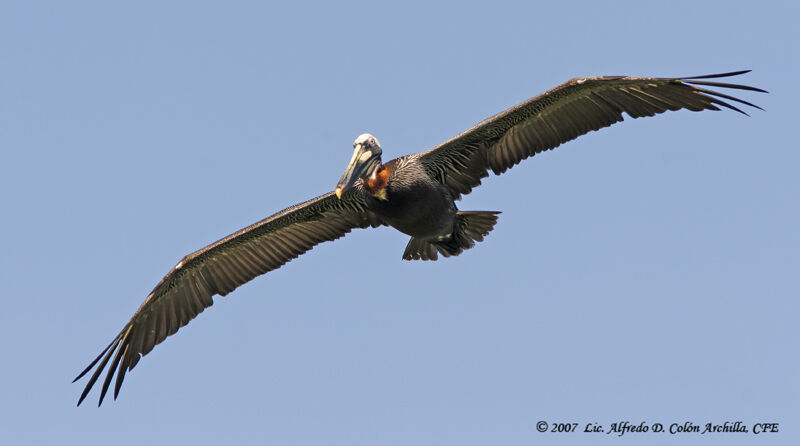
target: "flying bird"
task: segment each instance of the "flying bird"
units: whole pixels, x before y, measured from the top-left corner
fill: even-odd
[[[402,256],[404,260],[437,260],[438,256],[456,256],[480,242],[494,228],[499,211],[460,211],[454,203],[481,183],[491,170],[497,176],[527,158],[585,134],[622,121],[624,113],[633,118],[652,116],[670,110],[719,110],[718,105],[747,115],[731,102],[759,108],[750,102],[713,90],[708,87],[766,92],[759,88],[708,80],[745,74],[747,70],[713,75],[678,78],[656,78],[613,76],[576,78],[485,120],[470,129],[431,149],[382,163],[382,148],[376,137],[366,133],[356,137],[352,157],[334,191],[290,207],[184,257],[156,286],[110,344],[74,379],[73,383],[95,368],[78,401],[79,406],[108,365],[97,405],[102,403],[116,372],[114,395],[115,400],[126,374],[136,366],[142,357],[213,303],[212,295],[223,296],[256,277],[278,268],[322,242],[338,239],[355,228],[391,226],[411,237]]]

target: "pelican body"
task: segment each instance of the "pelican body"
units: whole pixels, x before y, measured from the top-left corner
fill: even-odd
[[[334,191],[340,199],[343,191],[353,188],[365,203],[367,208],[385,223],[412,237],[403,255],[403,259],[437,260],[439,252],[445,256],[456,255],[473,246],[475,241],[482,241],[495,224],[499,212],[489,211],[458,212],[453,195],[445,185],[435,180],[426,170],[418,154],[401,157],[382,165],[380,160],[382,149],[376,137],[365,132],[355,140],[353,156]]]
[[[431,149],[381,164],[382,148],[375,137],[365,132],[355,140],[353,154],[334,191],[288,208],[184,257],[156,286],[118,335],[77,377],[76,381],[95,368],[78,401],[79,406],[108,365],[98,404],[102,402],[116,373],[114,399],[118,394],[126,373],[134,368],[141,358],[212,304],[214,294],[223,296],[256,277],[279,267],[322,242],[334,240],[357,228],[391,226],[411,237],[403,254],[405,260],[436,260],[439,254],[453,256],[471,248],[494,228],[499,211],[459,211],[454,203],[481,183],[490,171],[498,175],[527,158],[585,134],[623,120],[623,112],[633,118],[651,116],[670,110],[719,110],[718,105],[746,114],[728,101],[760,108],[746,101],[706,87],[713,87],[765,92],[759,88],[707,80],[740,75],[748,71],[730,73],[684,78],[657,78],[613,76],[576,78],[483,121],[470,129]]]

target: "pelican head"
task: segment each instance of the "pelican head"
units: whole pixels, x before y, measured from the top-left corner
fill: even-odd
[[[377,139],[372,135],[368,133],[364,133],[357,137],[354,142],[354,150],[353,155],[347,167],[341,177],[336,187],[335,192],[338,198],[341,198],[342,193],[351,187],[360,178],[365,178],[370,176],[381,164],[381,157],[382,149]]]

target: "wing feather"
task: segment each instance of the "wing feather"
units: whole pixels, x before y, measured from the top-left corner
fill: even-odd
[[[490,170],[499,175],[528,157],[556,147],[591,131],[603,128],[623,120],[623,112],[633,118],[652,116],[671,110],[687,109],[692,111],[717,110],[721,106],[746,114],[743,110],[725,101],[729,101],[761,109],[757,105],[733,96],[703,87],[725,88],[761,92],[766,91],[750,86],[703,80],[741,75],[749,71],[725,73],[681,78],[652,78],[615,76],[576,78],[484,121],[444,143],[417,155],[429,174],[445,185],[456,198],[471,191]]]
[[[102,403],[116,371],[114,394],[116,399],[126,373],[136,365],[141,357],[149,353],[152,349],[213,304],[212,295],[226,295],[239,286],[266,272],[276,269],[322,242],[338,239],[353,229],[381,225],[380,219],[367,210],[361,194],[352,188],[340,200],[330,193],[291,207],[237,232],[185,257],[158,284],[114,340],[76,377],[75,382],[96,367],[81,395],[78,404],[83,401],[108,364],[108,370],[102,386],[98,405]]]

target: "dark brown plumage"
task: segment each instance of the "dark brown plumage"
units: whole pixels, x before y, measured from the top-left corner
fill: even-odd
[[[335,191],[289,208],[220,240],[182,259],[155,287],[120,333],[75,380],[79,379],[96,367],[79,399],[80,405],[108,365],[99,400],[101,404],[116,373],[114,393],[116,399],[126,373],[135,367],[139,359],[213,303],[212,295],[225,295],[257,276],[277,268],[322,242],[337,239],[353,229],[390,225],[412,237],[403,255],[404,259],[435,260],[439,255],[457,255],[482,240],[494,226],[498,212],[488,211],[459,212],[454,202],[477,186],[490,170],[499,175],[524,159],[585,134],[623,120],[623,112],[634,118],[685,108],[693,111],[718,110],[720,106],[745,113],[728,101],[759,108],[749,102],[705,88],[714,87],[765,92],[758,88],[706,80],[743,74],[747,71],[687,78],[595,77],[574,79],[488,119],[444,143],[429,150],[393,160],[384,165],[380,163],[381,147],[373,136],[364,133],[356,140],[353,158]]]

